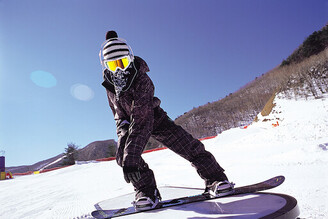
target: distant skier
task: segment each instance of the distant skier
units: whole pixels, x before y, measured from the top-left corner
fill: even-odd
[[[134,56],[131,48],[124,39],[118,38],[116,31],[108,31],[106,35],[106,40],[102,45],[99,56],[103,67],[103,72],[104,82],[101,84],[106,88],[109,104],[113,112],[116,123],[118,139],[118,148],[116,156],[117,164],[123,168],[124,177],[127,183],[131,182],[134,187],[136,192],[134,206],[138,209],[142,209],[155,208],[161,199],[156,183],[153,172],[148,166],[141,156],[142,153],[150,137],[154,138],[179,155],[191,162],[206,185],[205,191],[214,196],[226,195],[232,193],[233,189],[233,184],[229,182],[224,170],[217,162],[212,154],[204,149],[204,145],[198,140],[194,138],[181,127],[175,124],[167,115],[167,114],[160,106],[161,101],[156,97],[154,97],[154,86],[150,78],[146,73],[149,69],[145,61],[138,56]]]

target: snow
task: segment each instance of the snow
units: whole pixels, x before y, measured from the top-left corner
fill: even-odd
[[[328,178],[327,174],[328,164],[328,153],[326,145],[328,144],[328,98],[314,99],[286,99],[281,94],[274,99],[275,106],[272,113],[267,117],[258,116],[260,121],[252,124],[247,129],[235,128],[224,132],[215,138],[203,141],[207,149],[214,154],[221,166],[224,167],[230,180],[240,186],[262,181],[277,175],[284,175],[287,179],[282,185],[270,191],[271,192],[288,194],[296,198],[301,212],[300,218],[328,218]],[[133,188],[124,181],[122,171],[115,161],[94,163],[78,164],[65,168],[45,173],[18,177],[12,180],[0,181],[0,218],[90,218],[90,212],[95,210],[94,204],[100,201],[132,192]],[[203,188],[203,182],[189,163],[169,150],[162,150],[142,155],[150,167],[154,170],[158,186],[172,185],[177,186],[186,186]],[[278,122],[279,126],[272,126]]]

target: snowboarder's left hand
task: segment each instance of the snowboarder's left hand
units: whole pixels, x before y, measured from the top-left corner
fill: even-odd
[[[137,183],[141,178],[141,174],[139,168],[135,167],[123,167],[124,179],[125,179],[127,183]]]

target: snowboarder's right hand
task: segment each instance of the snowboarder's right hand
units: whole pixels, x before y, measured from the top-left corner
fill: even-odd
[[[141,174],[139,168],[135,167],[123,167],[124,178],[127,183],[133,183],[133,184],[138,182],[141,178]]]

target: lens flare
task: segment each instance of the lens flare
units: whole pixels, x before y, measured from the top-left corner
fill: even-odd
[[[86,85],[82,84],[76,84],[71,87],[71,95],[75,98],[82,101],[88,101],[94,98],[94,93],[92,89]]]
[[[35,84],[40,87],[46,88],[50,88],[56,86],[57,82],[56,78],[50,73],[45,71],[39,70],[37,71],[35,71],[30,74],[30,78],[34,84]]]

